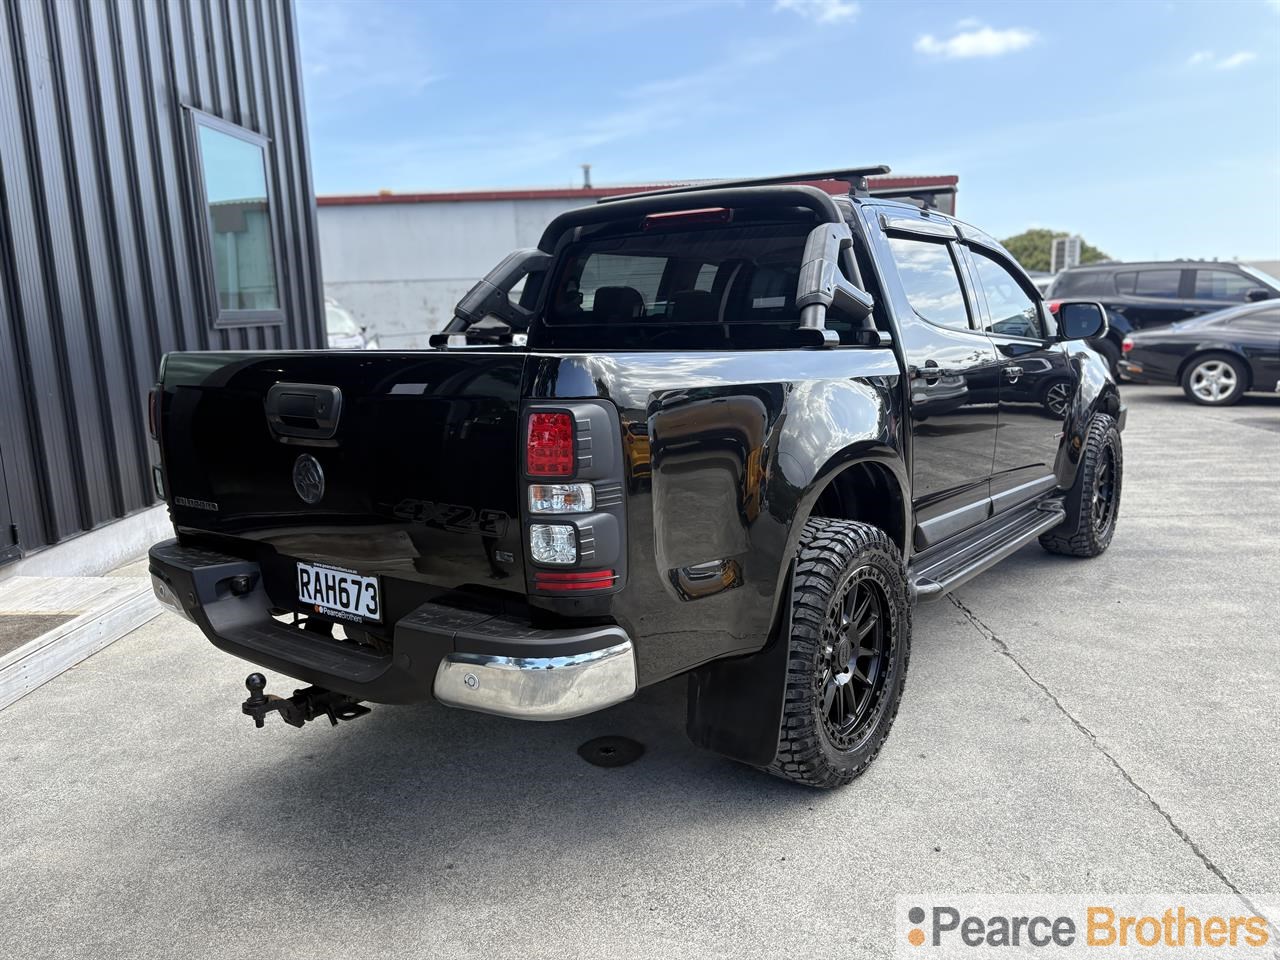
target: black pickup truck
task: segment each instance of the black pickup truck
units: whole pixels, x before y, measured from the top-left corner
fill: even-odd
[[[688,675],[688,732],[695,743],[797,782],[831,788],[863,772],[884,742],[903,696],[914,602],[938,597],[1035,539],[1053,553],[1094,557],[1111,542],[1121,499],[1123,406],[1107,365],[1084,342],[1105,332],[1105,313],[1092,301],[1062,302],[1049,310],[1026,275],[994,240],[966,224],[914,204],[869,197],[865,179],[876,167],[671,189],[609,200],[557,216],[534,249],[513,253],[459,302],[452,324],[421,352],[169,353],[151,397],[157,485],[169,505],[177,537],[153,546],[149,563],[157,596],[225,651],[314,685],[286,697],[268,696],[254,673],[243,708],[260,726],[271,711],[296,725],[326,714],[333,723],[367,711],[361,703],[426,701],[512,717],[551,720],[602,710],[674,675]]]

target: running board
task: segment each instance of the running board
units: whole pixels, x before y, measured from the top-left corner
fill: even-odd
[[[912,565],[909,574],[912,594],[919,602],[935,599],[975,577],[1065,520],[1065,510],[1060,500],[1053,499],[1018,509],[991,519],[961,537],[953,544],[944,544],[938,554],[931,551],[918,558]]]

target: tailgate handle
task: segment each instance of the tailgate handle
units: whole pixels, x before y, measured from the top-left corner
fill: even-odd
[[[276,383],[268,392],[265,405],[267,420],[274,435],[287,443],[290,439],[313,440],[330,440],[336,433],[342,407],[342,391],[337,386],[293,383]]]

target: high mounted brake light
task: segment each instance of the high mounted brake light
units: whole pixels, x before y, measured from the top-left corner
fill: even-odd
[[[642,230],[647,231],[668,226],[677,227],[695,223],[732,223],[732,209],[718,207],[656,213],[646,216],[642,223]]]
[[[573,475],[575,462],[575,430],[573,417],[567,412],[536,412],[529,415],[526,433],[525,470],[527,475],[533,477],[569,477]]]

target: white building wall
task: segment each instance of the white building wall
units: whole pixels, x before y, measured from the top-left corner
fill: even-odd
[[[336,299],[377,336],[380,347],[395,349],[426,347],[429,334],[439,331],[451,319],[454,304],[480,278],[515,248],[535,246],[546,224],[560,212],[595,202],[593,198],[542,200],[492,200],[319,206],[318,213],[321,258],[326,296]]]

